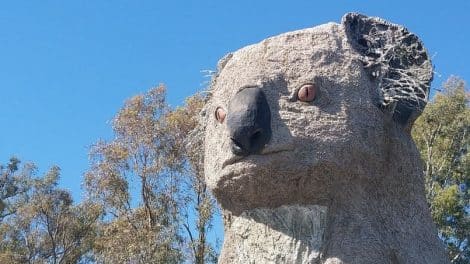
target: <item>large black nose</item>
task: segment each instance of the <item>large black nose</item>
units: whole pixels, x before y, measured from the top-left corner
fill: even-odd
[[[269,106],[264,93],[260,88],[245,88],[236,94],[229,104],[227,120],[227,125],[230,135],[232,141],[231,148],[234,154],[243,156],[260,153],[271,137],[271,115]]]

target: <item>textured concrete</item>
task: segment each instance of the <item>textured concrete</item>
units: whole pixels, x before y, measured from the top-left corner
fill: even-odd
[[[212,82],[210,99],[205,108],[205,166],[206,180],[224,211],[225,239],[219,263],[447,263],[443,245],[439,241],[425,200],[423,178],[419,154],[409,134],[413,122],[424,108],[432,75],[432,65],[419,39],[402,27],[384,21],[355,14],[346,14],[341,24],[330,23],[269,38],[257,44],[248,46],[226,56],[220,61],[218,72]],[[271,138],[260,154],[243,156],[233,154],[226,122],[218,123],[213,116],[217,107],[227,110],[232,98],[245,87],[258,87],[264,91],[271,111]],[[301,85],[313,82],[318,88],[318,94],[314,102],[299,102],[296,94]]]

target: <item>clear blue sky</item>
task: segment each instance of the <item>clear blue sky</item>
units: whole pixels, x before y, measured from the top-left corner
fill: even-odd
[[[52,1],[0,1],[0,163],[6,163],[9,157],[14,155],[25,161],[33,161],[44,171],[55,163],[62,168],[61,186],[71,190],[76,200],[80,200],[82,193],[80,187],[82,176],[88,165],[87,155],[88,146],[100,138],[108,138],[112,135],[109,121],[127,98],[162,82],[168,86],[168,100],[172,106],[180,105],[186,97],[204,88],[206,80],[201,70],[215,69],[216,61],[226,53],[276,34],[332,21],[339,22],[343,14],[349,11],[357,11],[372,16],[379,16],[396,23],[402,24],[421,38],[434,60],[436,74],[433,86],[438,87],[451,73],[470,81],[470,47],[470,1],[335,1],[241,1]],[[216,229],[220,232],[220,220]]]

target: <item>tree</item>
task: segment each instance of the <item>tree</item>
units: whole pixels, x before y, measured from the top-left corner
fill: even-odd
[[[108,142],[101,141],[93,146],[91,152],[91,167],[85,175],[85,186],[89,196],[89,200],[100,205],[104,210],[106,217],[100,226],[100,232],[96,242],[95,253],[99,261],[105,263],[178,263],[181,259],[181,253],[179,247],[181,240],[178,234],[177,215],[177,200],[175,195],[178,191],[179,185],[172,169],[177,162],[173,146],[173,135],[168,131],[164,117],[170,111],[165,101],[165,90],[164,86],[159,86],[142,95],[135,96],[128,100],[113,120],[114,139]],[[139,197],[133,200],[133,193],[138,193]],[[134,187],[139,189],[134,191]],[[137,202],[137,206],[132,205]]]
[[[215,200],[209,191],[204,178],[203,159],[203,135],[204,131],[200,124],[199,115],[207,99],[205,96],[198,94],[187,99],[185,105],[176,109],[169,114],[166,119],[171,131],[176,135],[176,144],[183,161],[186,166],[181,166],[184,171],[182,175],[187,187],[185,198],[186,203],[184,207],[183,218],[183,226],[189,238],[189,244],[191,258],[195,264],[212,263],[217,263],[217,255],[214,246],[209,243],[207,239],[207,235],[212,226],[213,217],[217,210]],[[190,224],[188,211],[195,212],[196,218],[194,229]]]
[[[21,171],[18,166],[19,160],[11,159],[7,167],[2,170],[3,194],[8,193],[2,197],[8,213],[4,213],[0,227],[0,235],[2,239],[0,246],[0,263],[78,263],[85,260],[87,254],[91,248],[94,235],[94,225],[98,216],[98,208],[87,204],[82,204],[74,206],[70,193],[57,187],[60,171],[59,167],[53,167],[42,177],[34,177],[36,170],[34,164],[26,164]]]
[[[214,213],[214,202],[208,191],[203,179],[202,155],[199,148],[201,143],[202,133],[195,133],[198,123],[198,114],[204,103],[205,97],[195,96],[187,100],[185,106],[172,111],[165,101],[165,87],[161,85],[151,89],[145,94],[135,96],[128,100],[113,120],[114,139],[107,142],[101,141],[93,146],[91,152],[91,166],[85,176],[85,185],[89,200],[101,206],[105,215],[100,225],[100,230],[95,247],[95,255],[100,262],[113,263],[131,262],[136,263],[173,263],[187,261],[196,263],[216,262],[214,250],[207,240],[207,233],[211,226],[212,217]],[[189,217],[194,211],[196,215],[195,224]]]
[[[17,209],[21,205],[21,201],[20,197],[26,193],[30,188],[30,187],[25,180],[30,178],[33,173],[35,169],[34,165],[28,163],[23,170],[24,171],[18,172],[20,160],[15,157],[11,157],[6,167],[0,164],[0,223],[5,218],[16,213]]]
[[[436,94],[433,101],[431,101],[415,124],[412,133],[421,154],[424,164],[425,183],[427,198],[430,204],[433,219],[439,230],[439,236],[446,245],[450,260],[454,263],[470,263],[470,196],[468,188],[470,184],[470,153],[468,152],[470,144],[470,117],[469,94],[465,89],[465,81],[456,77],[451,77],[443,85],[442,91]]]

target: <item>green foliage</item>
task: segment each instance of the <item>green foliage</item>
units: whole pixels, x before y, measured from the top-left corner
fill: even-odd
[[[203,180],[202,165],[202,154],[193,148],[201,145],[200,137],[190,137],[196,139],[190,148],[186,140],[198,124],[196,117],[203,104],[204,97],[194,97],[188,100],[184,107],[173,110],[166,104],[164,86],[152,88],[147,93],[130,98],[118,112],[113,121],[114,139],[108,142],[100,141],[91,148],[91,166],[86,174],[84,183],[88,194],[88,200],[103,207],[103,219],[100,223],[98,236],[95,243],[94,254],[99,263],[178,263],[184,261],[199,263],[205,263],[213,252],[206,238],[214,211],[214,203],[209,194]],[[187,213],[194,210],[198,213],[196,227],[197,239]]]
[[[470,195],[469,191],[470,183],[470,155],[469,151],[470,141],[470,117],[469,94],[465,89],[465,82],[457,77],[452,77],[444,83],[442,92],[436,94],[433,101],[429,103],[425,110],[415,124],[412,133],[421,154],[424,164],[425,180],[427,197],[430,204],[433,218],[438,227],[440,237],[447,246],[449,257],[453,263],[470,263]]]
[[[200,125],[199,114],[205,103],[207,98],[198,94],[187,99],[185,105],[176,109],[167,115],[166,121],[171,131],[177,138],[175,142],[183,161],[185,162],[186,166],[181,166],[182,171],[183,181],[186,185],[186,191],[183,196],[185,202],[182,209],[184,221],[182,224],[189,238],[188,244],[192,261],[197,264],[210,263],[217,263],[217,254],[214,248],[207,240],[207,233],[212,227],[212,221],[217,210],[215,201],[208,189],[204,178],[203,159],[204,156],[201,150],[203,149],[203,129]],[[197,219],[192,227],[189,220],[188,210],[195,212]]]
[[[1,178],[2,204],[5,204],[0,224],[0,235],[2,239],[0,246],[0,263],[77,263],[85,259],[88,252],[90,252],[95,233],[95,223],[99,214],[99,209],[87,203],[74,206],[69,192],[57,187],[60,171],[59,167],[52,167],[43,177],[34,177],[36,171],[34,164],[26,164],[20,171],[19,166],[19,160],[12,158],[6,168],[1,167]]]
[[[135,96],[128,100],[113,120],[114,139],[108,142],[99,142],[92,147],[91,154],[91,167],[85,175],[85,186],[89,196],[89,200],[101,206],[106,217],[100,224],[100,231],[96,241],[95,254],[97,261],[104,263],[178,263],[182,257],[179,249],[180,239],[178,235],[177,214],[177,195],[179,185],[173,173],[168,170],[169,165],[176,161],[170,159],[172,148],[172,136],[168,131],[163,118],[169,110],[165,102],[165,88],[162,86],[151,89],[147,94]],[[138,185],[138,197],[133,197],[134,192],[129,191],[133,183]],[[137,206],[132,206],[133,202],[132,198],[139,201]]]
[[[26,193],[30,188],[30,184],[28,180],[35,171],[35,166],[32,164],[26,164],[21,172],[18,171],[20,162],[16,157],[12,157],[9,161],[6,167],[0,164],[0,222],[5,218],[15,213],[22,202],[21,198],[23,198]]]

